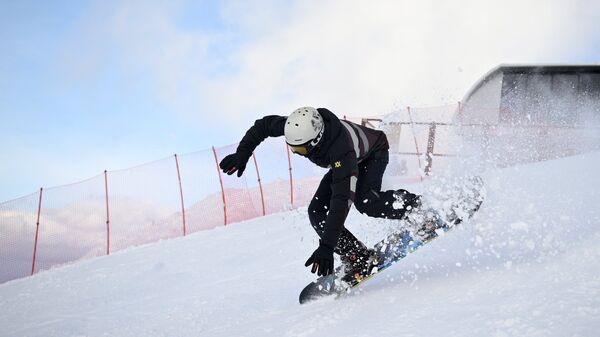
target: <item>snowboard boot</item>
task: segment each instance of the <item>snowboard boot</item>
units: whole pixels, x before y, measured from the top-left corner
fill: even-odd
[[[402,189],[400,189],[393,192],[393,198],[392,207],[395,211],[400,213],[402,215],[397,219],[404,219],[412,213],[417,212],[421,207],[421,196],[414,194]]]
[[[375,250],[367,248],[351,252],[341,256],[341,260],[343,268],[341,280],[349,284],[354,284],[359,282],[364,278],[371,274],[378,261]]]
[[[438,213],[432,210],[428,210],[423,214],[422,223],[419,228],[417,228],[414,234],[416,238],[423,242],[427,242],[438,236],[439,234],[438,230],[441,230],[447,227],[447,224]]]

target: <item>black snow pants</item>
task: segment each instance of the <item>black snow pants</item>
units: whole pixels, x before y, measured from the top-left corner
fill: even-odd
[[[372,154],[358,165],[358,176],[354,204],[358,211],[371,217],[394,219],[402,219],[405,215],[407,210],[417,205],[419,196],[402,189],[396,190],[381,191],[383,174],[389,161],[388,151],[380,151]],[[331,194],[332,172],[328,171],[322,179],[319,186],[308,207],[309,217],[311,224],[319,236],[323,234],[327,216]],[[341,234],[335,252],[341,255],[349,255],[365,249],[364,244],[357,239],[346,227]]]

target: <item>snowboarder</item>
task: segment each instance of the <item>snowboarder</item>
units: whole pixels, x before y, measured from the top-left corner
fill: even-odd
[[[344,223],[353,202],[359,212],[372,217],[394,219],[402,219],[410,210],[419,206],[420,197],[403,189],[395,190],[381,191],[382,178],[389,159],[389,145],[385,133],[341,119],[325,108],[302,107],[292,112],[288,117],[272,115],[258,119],[241,140],[236,152],[225,157],[220,163],[220,168],[226,173],[230,175],[236,172],[238,177],[242,176],[248,161],[256,147],[268,137],[284,136],[287,143],[293,152],[307,158],[318,166],[330,169],[323,177],[308,207],[310,223],[320,237],[320,245],[305,263],[307,267],[312,265],[311,272],[320,275],[328,275],[334,272],[334,252],[340,255],[345,275],[366,274],[374,251],[369,249],[344,227]]]

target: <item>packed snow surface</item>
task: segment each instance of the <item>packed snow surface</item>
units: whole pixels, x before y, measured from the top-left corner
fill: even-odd
[[[487,189],[487,197],[481,209],[471,221],[429,244],[363,285],[355,294],[338,299],[327,299],[304,305],[298,305],[298,293],[314,276],[302,265],[317,245],[317,238],[309,224],[305,209],[269,216],[146,246],[134,248],[107,256],[40,273],[34,276],[0,285],[0,336],[599,336],[600,325],[600,152],[562,159],[489,171],[483,175]],[[373,244],[398,225],[394,221],[369,218],[352,211],[347,226],[368,244]],[[404,186],[420,193],[440,181],[434,179],[423,184]]]

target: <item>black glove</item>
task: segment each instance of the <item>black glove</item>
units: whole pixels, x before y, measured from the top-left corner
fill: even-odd
[[[237,176],[240,177],[243,173],[246,167],[249,157],[240,154],[237,152],[227,156],[223,158],[219,165],[223,172],[231,175],[237,171]]]
[[[311,272],[314,273],[318,271],[317,275],[319,276],[323,275],[324,276],[334,273],[334,260],[333,255],[334,249],[327,245],[322,242],[321,241],[319,246],[313,253],[310,258],[306,261],[305,266],[307,267],[312,264]]]

